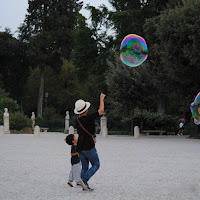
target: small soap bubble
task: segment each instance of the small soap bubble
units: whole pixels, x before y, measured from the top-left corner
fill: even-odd
[[[120,50],[120,57],[122,62],[126,65],[132,67],[136,67],[143,63],[147,58],[148,56],[148,50],[147,45],[144,39],[141,37],[135,34],[130,34],[126,36],[121,43]]]
[[[190,108],[192,115],[194,119],[194,123],[197,125],[199,125],[200,123],[200,92],[199,92],[196,97],[194,101],[194,102],[191,103]]]

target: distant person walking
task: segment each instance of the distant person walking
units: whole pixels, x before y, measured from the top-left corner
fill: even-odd
[[[82,163],[81,176],[82,181],[87,188],[83,187],[83,190],[94,190],[89,187],[88,182],[90,178],[94,175],[99,168],[100,167],[100,163],[97,151],[95,147],[95,141],[94,137],[95,133],[95,119],[99,117],[104,111],[104,99],[106,95],[102,93],[101,92],[100,99],[100,103],[98,111],[94,112],[95,113],[88,114],[88,110],[90,106],[90,103],[83,100],[77,100],[75,103],[75,107],[74,111],[78,116],[76,120],[76,124],[77,130],[79,137],[78,136],[77,150],[79,154]],[[91,168],[89,168],[89,163],[91,163]]]
[[[179,123],[180,121],[179,126],[179,130],[177,135],[179,136],[183,135],[184,127],[186,120],[184,116],[183,117],[179,119]]]

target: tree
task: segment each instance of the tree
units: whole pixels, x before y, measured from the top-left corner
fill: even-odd
[[[52,0],[29,0],[28,14],[25,19],[24,24],[20,28],[20,36],[21,40],[29,43],[29,49],[28,53],[32,66],[39,66],[41,70],[40,71],[40,84],[38,97],[37,116],[41,118],[42,116],[42,108],[44,88],[44,84],[45,68],[48,66],[52,67],[55,71],[60,69],[62,65],[62,58],[70,59],[73,46],[73,31],[76,25],[77,21],[77,17],[78,13],[82,6],[82,1],[80,4],[78,0],[60,0],[56,1]]]
[[[106,81],[108,88],[109,93],[108,98],[111,105],[118,109],[122,113],[127,116],[131,116],[133,112],[134,108],[139,107],[140,109],[155,110],[156,106],[156,96],[155,94],[157,89],[152,79],[154,78],[153,74],[151,70],[147,64],[143,64],[137,68],[132,68],[124,65],[117,54],[115,54],[115,58],[113,62],[108,62],[110,67],[106,75]]]
[[[78,19],[77,25],[74,31],[74,46],[72,54],[72,59],[73,63],[78,69],[78,75],[81,79],[83,81],[87,80],[89,75],[90,75],[95,72],[94,71],[94,66],[96,62],[96,60],[98,56],[98,51],[97,44],[94,38],[93,37],[93,32],[87,25],[84,17],[80,15]]]
[[[19,104],[22,99],[24,88],[27,78],[29,74],[29,63],[28,59],[24,53],[27,49],[27,45],[24,43],[19,41],[15,38],[12,35],[9,31],[4,31],[6,32],[0,32],[0,68],[1,84],[0,88],[4,88],[9,94],[10,97],[15,99],[19,102]]]
[[[58,73],[55,73],[53,69],[49,67],[46,68],[45,82],[44,91],[48,93],[48,108],[54,108],[56,112],[52,114],[60,114],[65,115],[66,109],[73,113],[74,103],[77,99],[81,98],[91,100],[88,97],[88,82],[80,82],[78,75],[79,69],[70,62],[65,59],[61,69]],[[28,79],[26,87],[26,94],[24,98],[24,109],[27,114],[36,111],[37,106],[36,101],[37,103],[37,98],[35,94],[39,87],[40,71],[41,70],[39,67],[31,70],[31,74]]]
[[[166,87],[163,84],[163,91],[167,90],[169,94],[170,92],[169,98],[174,99],[174,95],[176,92],[176,100],[177,104],[176,109],[180,109],[181,112],[185,113],[185,112],[189,113],[189,106],[198,92],[199,79],[200,69],[199,62],[199,58],[197,49],[200,42],[198,35],[199,25],[198,27],[199,18],[199,14],[198,10],[200,5],[199,1],[193,0],[194,1],[189,1],[185,0],[187,1],[183,1],[183,5],[179,5],[174,9],[170,9],[163,13],[159,16],[155,18],[148,20],[145,25],[146,37],[148,41],[151,51],[151,58],[156,64],[156,70],[165,74],[166,80],[171,84]]]

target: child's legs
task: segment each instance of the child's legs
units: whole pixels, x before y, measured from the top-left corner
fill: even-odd
[[[70,172],[68,180],[71,182],[73,182],[74,178],[73,180],[73,167],[72,165]]]
[[[82,165],[81,174],[81,178],[83,178],[89,167],[89,161],[85,155],[81,153],[79,154]]]
[[[96,172],[99,169],[100,165],[99,158],[95,147],[89,151],[84,151],[83,154],[85,155],[92,165],[92,167],[88,170],[87,171],[82,178],[83,180],[87,182]]]
[[[72,167],[73,177],[75,182],[76,182],[80,181],[81,177],[81,163],[80,162],[78,163],[73,165]]]

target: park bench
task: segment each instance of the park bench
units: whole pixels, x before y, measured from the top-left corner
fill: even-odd
[[[143,134],[144,132],[146,136],[147,134],[147,136],[151,133],[159,133],[159,135],[161,135],[167,131],[163,130],[143,130]]]
[[[40,127],[40,131],[43,132],[47,132],[49,128]]]

